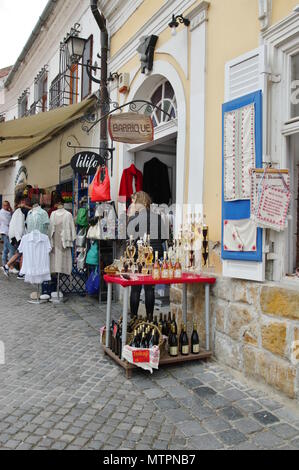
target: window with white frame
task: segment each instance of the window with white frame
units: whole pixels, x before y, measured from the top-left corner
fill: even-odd
[[[18,117],[20,118],[25,117],[28,111],[28,99],[29,91],[27,90],[25,90],[18,100]]]
[[[163,113],[159,110],[155,109],[152,116],[154,127],[157,127],[162,124],[168,122],[173,119],[177,118],[177,104],[176,100],[175,93],[172,86],[169,81],[166,80],[160,83],[152,95],[150,100],[153,104],[153,105],[157,106],[166,112],[168,115]]]
[[[269,51],[267,68],[271,73],[271,85],[268,96],[267,137],[268,146],[267,155],[277,169],[289,169],[291,198],[288,221],[288,227],[281,233],[269,230],[270,254],[273,265],[273,281],[279,281],[283,278],[292,276],[296,277],[296,271],[299,267],[299,207],[298,203],[299,191],[299,57],[299,14],[295,11],[270,28],[263,35]]]
[[[48,107],[48,77],[47,66],[45,66],[40,72],[35,79],[34,84],[34,94],[35,110],[44,112],[47,111]]]
[[[291,106],[291,118],[294,118],[299,117],[299,51],[298,53],[292,56],[291,59],[291,87],[293,91],[292,93]]]

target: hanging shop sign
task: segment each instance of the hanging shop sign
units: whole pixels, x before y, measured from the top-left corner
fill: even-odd
[[[80,174],[83,176],[91,176],[95,175],[97,170],[99,166],[103,164],[103,157],[93,152],[87,151],[82,151],[82,152],[75,154],[71,161],[71,166],[73,170],[76,174]]]
[[[123,114],[113,115],[109,117],[109,130],[110,136],[113,141],[118,142],[132,144],[138,144],[150,142],[154,141],[154,128],[152,118],[148,116],[142,114],[130,113],[121,113]]]

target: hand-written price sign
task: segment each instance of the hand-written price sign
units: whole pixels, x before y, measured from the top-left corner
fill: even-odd
[[[140,114],[130,113],[121,114],[110,116],[109,121],[109,130],[110,136],[113,141],[118,142],[132,144],[138,144],[143,143],[152,142],[154,138],[154,128],[152,118],[148,116]]]
[[[103,165],[104,161],[103,157],[97,154],[92,152],[87,151],[78,153],[72,158],[71,162],[71,166],[75,173],[83,175],[91,176],[95,175],[97,170],[100,165]]]
[[[133,362],[134,364],[141,363],[149,363],[150,361],[150,351],[148,350],[140,350],[138,351],[134,351],[132,352],[133,358]]]

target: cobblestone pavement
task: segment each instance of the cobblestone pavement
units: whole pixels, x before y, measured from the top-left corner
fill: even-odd
[[[221,449],[299,449],[299,413],[294,404],[271,395],[252,384],[241,380],[215,362],[201,363],[164,369],[151,376],[138,371],[130,381],[126,380],[122,369],[105,357],[101,350],[97,330],[104,324],[105,306],[101,308],[92,300],[75,297],[65,304],[56,308],[50,304],[39,306],[33,306],[26,302],[33,288],[15,279],[6,280],[1,274],[0,281],[0,340],[6,344],[6,364],[0,367],[0,449],[158,449],[166,450]],[[116,306],[114,312],[118,316]]]

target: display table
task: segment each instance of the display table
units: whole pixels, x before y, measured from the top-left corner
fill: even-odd
[[[187,324],[187,288],[188,284],[205,284],[205,320],[206,342],[206,347],[200,351],[197,355],[192,354],[185,356],[172,357],[165,355],[161,351],[160,365],[180,363],[208,358],[212,356],[210,349],[210,285],[215,284],[216,278],[193,274],[188,273],[184,273],[181,279],[155,280],[150,276],[145,276],[137,275],[135,280],[125,280],[122,276],[114,275],[105,275],[104,279],[108,287],[106,326],[106,346],[104,346],[104,352],[112,358],[126,370],[127,377],[131,378],[132,370],[136,367],[124,360],[119,359],[119,357],[110,350],[109,345],[111,317],[112,293],[112,286],[116,284],[124,287],[123,306],[122,341],[122,349],[126,345],[127,341],[128,309],[129,288],[133,286],[148,285],[183,285],[183,295],[182,310],[184,323]]]

